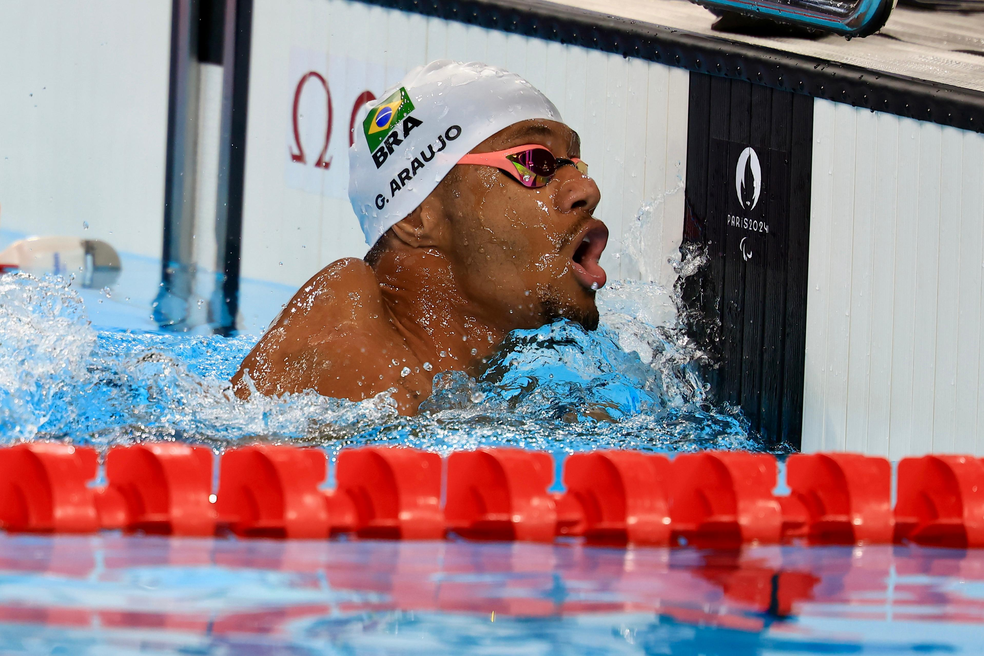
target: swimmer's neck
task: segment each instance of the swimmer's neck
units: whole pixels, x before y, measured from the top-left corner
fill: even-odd
[[[410,348],[422,361],[432,363],[434,371],[463,370],[472,375],[482,373],[487,362],[511,329],[482,318],[482,311],[464,297],[456,281],[449,260],[436,249],[398,248],[383,251],[371,265],[379,284],[383,301],[391,320]]]

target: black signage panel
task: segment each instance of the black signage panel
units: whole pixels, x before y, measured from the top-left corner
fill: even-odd
[[[709,263],[704,271],[683,282],[684,299],[692,310],[687,323],[692,336],[710,353],[715,365],[706,372],[716,399],[740,405],[755,429],[771,442],[785,440],[798,447],[801,437],[803,367],[805,352],[806,272],[808,257],[810,170],[812,157],[812,98],[748,83],[692,73],[688,143],[687,204],[684,243],[708,249]]]

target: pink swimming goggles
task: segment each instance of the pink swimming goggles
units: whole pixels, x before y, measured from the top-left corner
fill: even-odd
[[[588,165],[577,158],[558,158],[548,149],[541,145],[530,144],[499,151],[465,155],[457,162],[461,164],[484,165],[500,169],[511,176],[526,188],[542,188],[551,181],[559,168],[566,165],[573,165],[582,175],[588,176]]]

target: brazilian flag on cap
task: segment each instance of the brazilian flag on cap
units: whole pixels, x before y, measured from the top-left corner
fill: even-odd
[[[364,131],[370,152],[375,151],[385,138],[400,121],[412,112],[414,107],[405,89],[401,87],[369,112],[363,123]]]

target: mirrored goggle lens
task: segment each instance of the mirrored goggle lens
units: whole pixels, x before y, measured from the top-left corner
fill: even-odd
[[[527,187],[540,187],[546,185],[555,173],[557,166],[556,158],[550,151],[543,148],[534,148],[506,156],[514,165],[520,181]]]

